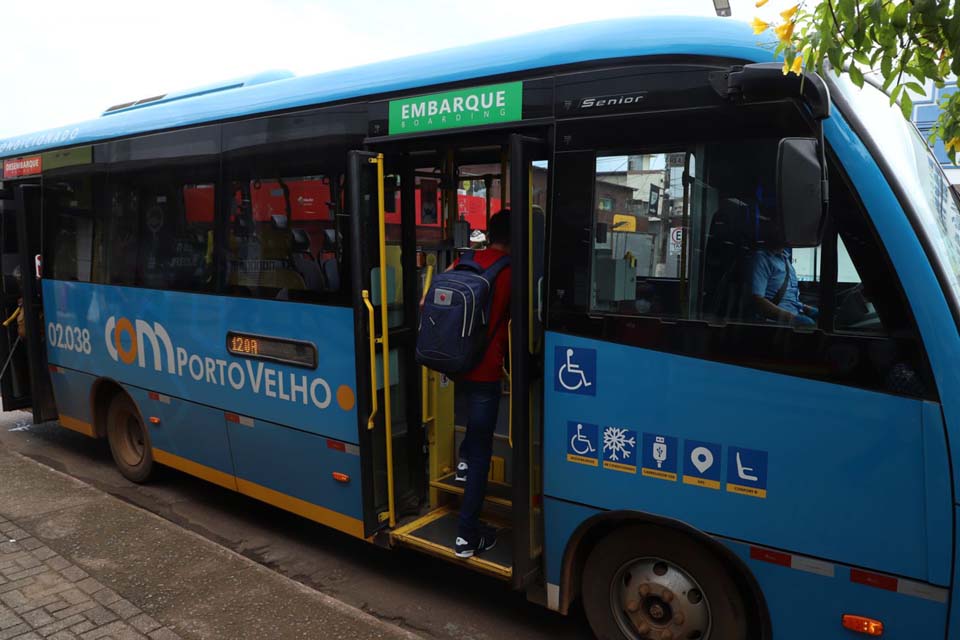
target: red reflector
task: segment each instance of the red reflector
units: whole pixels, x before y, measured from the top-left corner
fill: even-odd
[[[337,450],[345,453],[346,447],[345,443],[337,441],[331,439],[327,439],[327,448]]]
[[[58,373],[59,371],[59,367],[55,365],[48,365],[48,368],[50,372],[54,373]]]
[[[532,503],[534,507],[540,507],[542,504],[542,495],[538,494],[535,494],[532,499]]]
[[[148,397],[152,400],[158,401],[159,399],[159,394],[155,392],[149,392]]]
[[[897,591],[898,582],[896,578],[872,573],[857,569],[850,569],[850,578],[851,582],[874,587],[891,591]]]
[[[338,482],[343,483],[348,483],[350,479],[348,475],[340,472],[333,472],[332,475],[334,479]]]
[[[227,421],[235,423],[239,423],[239,415],[234,413],[226,412],[225,415]]]
[[[160,418],[158,417],[153,416],[149,417],[149,422],[153,424],[159,424],[160,422]]]
[[[791,567],[791,558],[790,554],[775,551],[757,547],[751,547],[750,552],[750,558],[787,567]]]
[[[842,626],[846,629],[872,636],[881,636],[883,633],[883,622],[874,619],[857,615],[844,614],[842,617]]]

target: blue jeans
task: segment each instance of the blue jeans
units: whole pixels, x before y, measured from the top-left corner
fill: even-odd
[[[499,382],[460,382],[467,399],[467,418],[466,433],[459,450],[460,458],[468,463],[466,485],[460,511],[458,536],[474,543],[479,536],[479,518],[485,495],[492,452],[493,438],[496,425],[501,394],[501,386]]]

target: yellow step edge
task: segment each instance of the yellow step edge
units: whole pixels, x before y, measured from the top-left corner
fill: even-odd
[[[430,482],[431,487],[445,492],[460,495],[464,495],[464,488],[458,486],[447,484],[439,480]],[[487,495],[485,497],[485,501],[490,503],[509,508],[512,508],[512,501],[508,499]]]
[[[92,438],[95,437],[95,432],[92,424],[61,413],[59,417],[59,422],[63,427],[80,433]]]

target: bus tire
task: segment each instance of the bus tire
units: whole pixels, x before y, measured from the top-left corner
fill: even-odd
[[[618,530],[598,542],[589,555],[583,573],[582,590],[585,612],[596,637],[601,640],[658,640],[662,639],[745,640],[748,633],[745,602],[734,580],[720,561],[701,543],[678,531],[647,525],[633,525]]]
[[[125,393],[117,393],[110,403],[107,415],[107,437],[114,462],[122,475],[129,480],[136,483],[146,482],[152,476],[154,464],[149,434],[133,401]]]

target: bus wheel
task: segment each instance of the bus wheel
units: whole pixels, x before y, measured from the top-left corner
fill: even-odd
[[[114,397],[109,406],[107,417],[107,434],[111,453],[116,465],[123,476],[129,480],[138,483],[146,482],[153,472],[153,459],[149,435],[132,400],[125,394],[120,393]]]
[[[649,526],[631,526],[619,530],[600,541],[590,554],[584,569],[582,589],[584,606],[589,622],[598,639],[607,640],[741,640],[747,637],[745,605],[736,584],[718,560],[701,544],[678,532]]]

